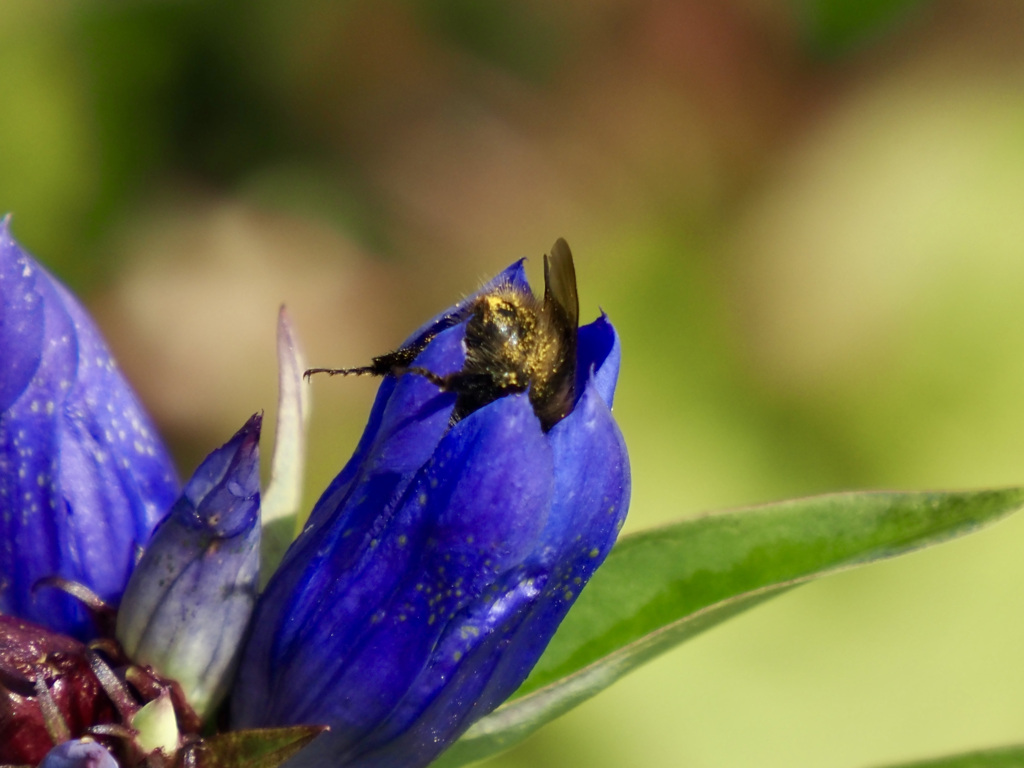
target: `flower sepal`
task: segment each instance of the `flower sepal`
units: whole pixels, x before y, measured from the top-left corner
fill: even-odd
[[[243,730],[219,734],[208,738],[193,748],[191,757],[198,768],[276,768],[292,757],[328,728],[324,726],[292,726],[288,727]]]

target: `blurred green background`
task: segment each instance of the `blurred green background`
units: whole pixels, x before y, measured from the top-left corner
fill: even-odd
[[[615,409],[633,456],[634,496],[627,531],[707,510],[835,490],[963,488],[1024,483],[1024,5],[1011,0],[777,0],[603,0],[509,3],[318,0],[126,3],[6,0],[0,8],[0,209],[14,212],[13,229],[24,245],[85,297],[150,409],[172,440],[183,474],[258,408],[273,410],[276,397],[274,328],[278,303],[287,302],[313,365],[355,365],[398,344],[409,330],[523,254],[539,279],[540,255],[561,235],[576,253],[584,318],[607,310],[623,338],[624,365]],[[739,617],[654,662],[489,765],[493,768],[586,766],[846,768],[1024,740],[1024,519],[1012,519],[978,535],[896,561],[830,577]],[[372,399],[373,382],[325,380],[316,382],[309,503],[348,457]]]

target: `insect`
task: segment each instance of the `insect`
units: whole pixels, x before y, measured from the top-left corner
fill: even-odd
[[[575,392],[577,328],[579,311],[574,264],[569,245],[560,237],[544,260],[545,288],[543,298],[537,297],[528,289],[504,283],[477,296],[465,306],[446,316],[424,337],[395,351],[373,358],[370,365],[352,368],[314,368],[304,372],[307,378],[314,374],[392,376],[412,374],[424,377],[443,391],[455,393],[456,399],[451,419],[452,424],[504,395],[528,391],[531,405],[546,432],[573,408]],[[445,376],[412,364],[415,359],[439,332],[465,321],[465,363],[460,371]]]

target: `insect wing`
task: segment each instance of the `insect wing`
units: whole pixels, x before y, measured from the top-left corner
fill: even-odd
[[[579,308],[576,280],[573,258],[569,247],[564,239],[560,238],[554,244],[549,255],[545,256],[545,292],[544,297],[545,311],[553,318],[558,318],[558,322],[572,331],[573,337],[578,326]]]

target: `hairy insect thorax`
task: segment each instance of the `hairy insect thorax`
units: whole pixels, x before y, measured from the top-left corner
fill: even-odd
[[[525,391],[538,367],[538,343],[536,300],[531,296],[503,292],[480,297],[466,328],[466,343],[467,357],[465,370],[486,374],[494,386],[506,391]]]
[[[575,374],[567,371],[567,351],[562,334],[553,331],[544,304],[529,292],[508,288],[479,297],[466,328],[466,344],[467,355],[463,375],[477,380],[479,386],[472,397],[463,397],[457,408],[461,415],[497,397],[529,389],[530,400],[546,430],[563,416],[571,404],[560,390],[572,386],[567,377]]]

